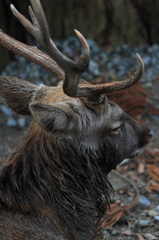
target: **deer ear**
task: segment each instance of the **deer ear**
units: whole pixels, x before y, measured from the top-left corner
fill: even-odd
[[[37,86],[30,83],[24,80],[21,80],[17,78],[13,77],[5,76],[1,76],[0,79],[0,98],[1,96],[7,106],[13,111],[18,114],[26,115],[30,115],[30,113],[29,104],[31,103],[34,93],[37,88]]]
[[[55,104],[53,105],[49,105],[41,103],[31,103],[30,106],[30,110],[35,121],[44,129],[48,132],[56,133],[56,132],[61,130],[62,131],[67,128],[70,121],[70,117],[66,114],[64,109]]]

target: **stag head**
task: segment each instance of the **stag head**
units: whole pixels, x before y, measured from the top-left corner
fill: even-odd
[[[50,134],[51,138],[63,142],[67,141],[74,145],[79,149],[92,149],[97,152],[104,151],[105,142],[109,143],[109,155],[115,156],[116,159],[111,168],[115,167],[117,163],[121,162],[123,159],[136,156],[151,140],[151,133],[146,127],[135,121],[131,118],[116,104],[108,100],[105,93],[123,90],[132,86],[140,79],[144,71],[144,65],[142,60],[137,53],[137,58],[139,62],[139,70],[134,73],[131,78],[123,81],[96,85],[92,85],[81,79],[81,75],[88,67],[90,59],[90,52],[88,44],[82,34],[75,30],[77,36],[81,43],[83,49],[78,61],[75,62],[63,55],[56,47],[50,37],[48,27],[44,13],[39,0],[31,0],[33,9],[29,7],[30,14],[33,24],[29,21],[11,4],[11,9],[13,13],[30,33],[34,36],[37,41],[45,50],[47,54],[43,53],[35,47],[30,47],[13,39],[0,31],[0,43],[9,49],[39,64],[56,75],[60,80],[63,79],[63,84],[61,83],[56,87],[48,87],[44,85],[37,86],[13,77],[0,77],[0,94],[8,107],[18,114],[27,114],[32,115],[33,120],[33,124],[38,126],[46,132]]]

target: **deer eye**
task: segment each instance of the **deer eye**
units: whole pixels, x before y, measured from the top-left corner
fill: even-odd
[[[117,125],[112,128],[112,132],[114,133],[118,133],[118,132],[121,128],[121,124],[119,124]]]
[[[117,127],[111,130],[114,132],[117,132],[120,128],[120,127],[121,126]]]

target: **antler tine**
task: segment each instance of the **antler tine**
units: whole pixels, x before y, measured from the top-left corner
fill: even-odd
[[[76,33],[83,47],[83,51],[78,61],[76,62],[75,62],[68,58],[63,54],[59,51],[56,51],[56,50],[52,45],[50,41],[48,25],[47,24],[46,18],[39,0],[31,0],[32,6],[34,10],[35,14],[40,26],[40,29],[41,35],[43,39],[43,45],[46,51],[57,63],[60,66],[64,69],[66,75],[65,78],[63,86],[64,92],[68,95],[74,97],[76,96],[76,89],[79,82],[82,74],[86,69],[88,66],[90,60],[89,49],[88,45],[86,41],[82,35],[77,30]]]
[[[144,72],[144,64],[139,54],[138,53],[136,54],[139,64],[139,70],[136,71],[129,79],[121,81],[108,83],[103,84],[91,85],[89,84],[88,86],[87,84],[77,89],[76,97],[87,97],[92,96],[92,99],[99,99],[99,96],[105,93],[108,93],[117,91],[126,89],[134,85],[142,76]]]
[[[50,38],[50,36],[47,21],[41,5],[39,0],[31,0],[32,8],[33,6],[34,14],[31,8],[29,8],[30,15],[32,19],[33,23],[33,24],[28,21],[22,14],[17,11],[13,5],[11,5],[11,8],[13,13],[27,30],[31,33],[38,42],[45,50],[49,56],[50,56],[56,61],[58,65],[64,69],[66,75],[65,78],[63,86],[64,92],[68,95],[74,97],[76,96],[76,89],[79,82],[82,74],[86,69],[88,66],[90,59],[89,51],[89,47],[84,37],[77,30],[75,31],[82,45],[83,49],[82,53],[78,61],[76,62],[75,62],[68,58],[63,54],[59,51],[57,49],[54,44]]]
[[[68,58],[58,50],[53,42],[50,37],[48,26],[46,18],[39,0],[31,0],[31,2],[34,12],[32,10],[29,6],[29,10],[33,23],[33,24],[27,20],[24,16],[17,11],[13,5],[10,6],[14,14],[28,31],[33,35],[38,42],[45,50],[50,57],[55,60],[58,65],[65,71],[65,77],[63,87],[64,92],[69,96],[74,97],[86,97],[90,99],[94,102],[100,103],[102,98],[100,96],[105,93],[117,91],[125,89],[130,87],[136,83],[140,79],[143,74],[144,70],[144,65],[141,58],[137,53],[137,57],[140,66],[139,70],[134,73],[131,78],[120,82],[116,82],[97,85],[86,84],[78,86],[79,81],[82,74],[88,66],[90,59],[90,52],[89,47],[85,39],[79,31],[75,30],[76,35],[80,41],[83,48],[82,54],[77,62],[75,62]]]

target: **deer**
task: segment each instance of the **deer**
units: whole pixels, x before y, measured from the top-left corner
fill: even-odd
[[[11,4],[11,9],[14,15],[33,36],[45,52],[34,46],[29,46],[14,39],[0,30],[0,44],[12,51],[42,66],[57,77],[60,83],[56,86],[36,85],[12,76],[0,76],[0,96],[8,107],[17,114],[32,116],[29,128],[21,139],[19,144],[7,158],[5,164],[0,171],[0,240],[32,240],[36,239],[59,240],[90,240],[94,238],[100,221],[109,206],[112,187],[107,177],[108,173],[125,159],[134,157],[141,153],[145,147],[151,143],[152,133],[146,126],[132,119],[115,103],[108,100],[106,94],[112,92],[123,90],[132,86],[141,78],[144,72],[144,65],[141,57],[137,54],[139,69],[128,79],[121,81],[93,85],[82,79],[81,75],[88,67],[90,60],[90,50],[86,40],[80,32],[74,30],[82,46],[82,53],[76,62],[70,59],[59,51],[50,37],[47,21],[43,9],[39,0],[31,0],[32,7],[28,7],[32,22],[28,20]]]

